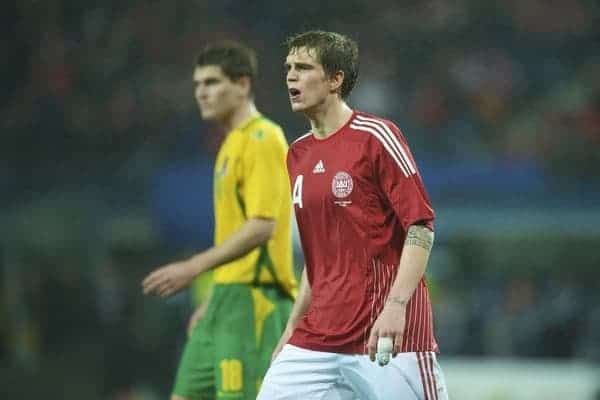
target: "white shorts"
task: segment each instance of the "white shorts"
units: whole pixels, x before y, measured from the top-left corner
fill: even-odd
[[[367,355],[353,355],[314,351],[287,344],[273,362],[266,374],[257,400],[447,400],[448,396],[443,375],[433,352],[401,353],[391,359],[390,363],[382,367],[371,361]]]

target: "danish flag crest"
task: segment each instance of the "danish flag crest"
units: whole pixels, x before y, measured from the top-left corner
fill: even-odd
[[[336,174],[333,179],[331,186],[333,194],[338,198],[344,198],[350,195],[353,189],[353,181],[351,176],[346,172],[341,171]]]

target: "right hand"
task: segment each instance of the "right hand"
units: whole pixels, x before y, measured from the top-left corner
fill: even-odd
[[[200,304],[196,309],[190,318],[189,322],[188,323],[187,331],[188,337],[190,337],[194,329],[197,324],[202,318],[203,317],[206,310],[206,305],[204,304]]]
[[[172,295],[189,286],[197,274],[189,262],[175,262],[163,266],[155,270],[144,278],[142,285],[144,294],[154,294],[164,298]]]
[[[279,341],[272,354],[271,361],[272,362],[274,361],[277,356],[281,351],[283,347],[289,340],[293,332],[293,329],[288,329],[286,328],[283,333]]]

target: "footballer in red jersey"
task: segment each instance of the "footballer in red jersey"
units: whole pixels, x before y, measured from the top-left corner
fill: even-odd
[[[313,295],[305,318],[299,321],[289,343],[315,350],[355,354],[368,354],[367,343],[371,327],[382,310],[395,277],[407,231],[413,224],[421,224],[431,230],[434,214],[412,157],[398,128],[390,122],[355,111],[343,126],[325,139],[318,139],[310,133],[293,143],[288,153],[288,169],[293,190],[293,202],[306,263],[308,279]],[[407,302],[404,334],[398,350],[402,352],[421,351],[437,351],[437,345],[433,336],[431,309],[424,278],[420,278],[414,294]]]
[[[287,162],[293,201],[305,262],[299,295],[262,386],[258,399],[362,399],[373,400],[399,398],[433,400],[448,398],[443,375],[436,358],[438,347],[433,334],[432,312],[424,274],[434,238],[433,223],[435,216],[413,157],[401,130],[391,121],[351,109],[345,100],[355,84],[358,74],[358,47],[350,38],[333,32],[310,31],[289,38],[286,62],[286,78],[292,110],[304,114],[311,124],[310,132],[296,140],[288,150]],[[393,357],[388,363],[376,356],[378,342],[382,337],[391,340]]]

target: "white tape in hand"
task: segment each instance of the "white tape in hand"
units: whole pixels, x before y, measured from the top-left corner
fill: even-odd
[[[393,348],[393,342],[392,338],[388,337],[379,337],[378,340],[377,345],[376,360],[380,366],[384,366],[389,363],[392,354]]]

